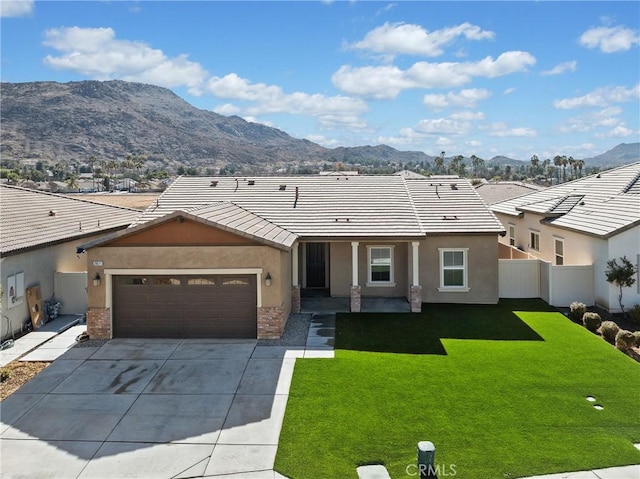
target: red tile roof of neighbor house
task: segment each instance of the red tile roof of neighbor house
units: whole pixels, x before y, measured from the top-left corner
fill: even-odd
[[[395,175],[319,176],[283,177],[180,177],[143,214],[135,224],[139,225],[179,210],[195,213],[192,209],[222,202],[229,202],[297,236],[308,238],[420,238],[427,234],[498,234],[504,232],[504,228],[467,180],[453,177],[435,177],[407,178]],[[214,213],[210,221],[220,221]]]
[[[534,213],[542,216],[547,224],[605,238],[621,232],[640,224],[640,162],[630,164],[549,188],[545,190],[491,205],[493,212],[514,216],[521,216],[526,213]]]
[[[140,211],[127,208],[106,205],[60,195],[5,185],[0,185],[0,252],[4,255],[84,237],[127,227],[140,215]]]

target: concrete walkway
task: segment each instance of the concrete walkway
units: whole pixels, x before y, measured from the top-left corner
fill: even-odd
[[[86,325],[79,325],[84,315],[62,315],[46,324],[34,331],[32,331],[14,341],[14,346],[8,349],[0,351],[0,366],[4,366],[9,363],[19,358],[25,358],[25,354],[47,343],[49,344],[42,349],[49,349],[45,354],[43,351],[41,360],[35,357],[25,360],[32,361],[52,361],[63,354],[70,348],[76,344],[75,339],[82,331],[86,330]]]

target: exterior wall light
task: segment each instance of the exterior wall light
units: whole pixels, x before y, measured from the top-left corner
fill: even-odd
[[[268,287],[270,287],[272,283],[272,278],[269,272],[268,271],[265,277],[265,285]]]
[[[98,271],[93,279],[93,286],[96,287],[100,286],[101,282],[101,277]]]

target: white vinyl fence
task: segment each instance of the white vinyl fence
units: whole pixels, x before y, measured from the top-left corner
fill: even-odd
[[[573,301],[580,301],[591,307],[595,302],[593,265],[555,266],[548,262],[538,259],[499,259],[499,298],[541,298],[551,305],[558,307],[568,307]]]

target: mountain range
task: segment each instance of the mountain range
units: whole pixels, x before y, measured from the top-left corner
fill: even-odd
[[[35,161],[39,160],[87,162],[92,156],[100,160],[122,159],[128,155],[145,155],[153,167],[175,168],[181,165],[218,169],[232,164],[237,172],[270,173],[304,167],[317,169],[327,162],[372,164],[433,162],[434,157],[419,151],[401,151],[385,145],[352,147],[326,148],[307,140],[292,137],[285,132],[262,124],[249,122],[237,116],[226,116],[194,107],[168,89],[151,85],[114,80],[108,81],[1,83],[0,121],[2,129],[0,151],[3,160]],[[607,152],[584,161],[591,166],[614,166],[636,160],[640,157],[640,143],[622,144]],[[514,165],[526,163],[500,156],[486,161]]]

